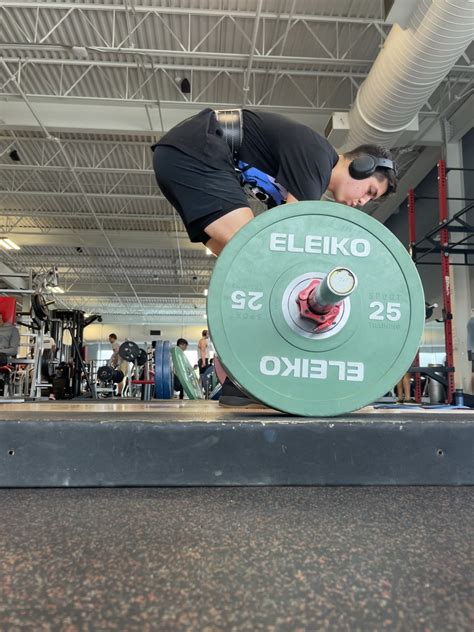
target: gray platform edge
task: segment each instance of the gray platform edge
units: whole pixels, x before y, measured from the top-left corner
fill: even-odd
[[[16,420],[0,421],[0,487],[94,487],[137,486],[377,485],[474,485],[474,423],[452,417],[443,421],[412,420],[401,422],[389,420],[375,421],[313,420],[306,422],[235,421],[231,422],[169,421],[154,423],[135,421],[80,421],[62,420],[28,421]]]

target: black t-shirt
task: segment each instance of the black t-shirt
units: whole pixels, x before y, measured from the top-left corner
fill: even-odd
[[[247,110],[243,110],[243,141],[239,155],[239,159],[259,169],[272,177],[298,200],[319,200],[327,188],[332,170],[338,160],[338,155],[328,141],[310,128],[278,114]]]
[[[243,109],[243,140],[239,155],[240,160],[264,172],[273,178],[298,200],[319,200],[328,186],[332,169],[338,161],[338,155],[329,142],[309,127],[277,114]],[[224,163],[232,167],[232,157],[213,110],[209,108],[173,127],[157,144],[172,146],[216,169],[222,168]]]

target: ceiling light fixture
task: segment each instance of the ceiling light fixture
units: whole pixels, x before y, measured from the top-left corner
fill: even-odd
[[[20,250],[20,246],[19,246],[14,242],[8,238],[0,238],[0,246],[1,246],[7,250]]]

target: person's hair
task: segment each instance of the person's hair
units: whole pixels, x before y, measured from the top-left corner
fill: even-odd
[[[113,339],[117,340],[117,335],[115,333],[111,333],[110,335],[109,333],[109,338],[113,338]]]
[[[206,329],[202,331],[202,336],[207,336],[208,334],[208,330]]]
[[[387,149],[379,145],[371,144],[364,145],[361,145],[343,154],[346,159],[352,160],[364,155],[369,155],[378,158],[384,158],[393,161],[394,169],[389,169],[381,167],[377,167],[373,176],[382,183],[385,179],[388,183],[387,192],[378,199],[382,199],[393,193],[397,190],[398,181],[398,177],[397,173],[398,169],[391,152]]]
[[[176,345],[179,346],[183,344],[187,346],[189,345],[188,341],[187,340],[183,338],[179,338],[177,341]]]

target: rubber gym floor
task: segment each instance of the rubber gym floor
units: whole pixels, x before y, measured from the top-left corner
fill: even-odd
[[[268,630],[272,631],[341,630],[461,631],[474,629],[474,486],[239,486],[74,488],[74,475],[50,488],[0,488],[2,515],[0,545],[0,630],[7,632],[21,630],[82,631],[105,630],[137,631],[158,630]],[[97,474],[111,466],[99,449],[98,427],[109,429],[111,413],[125,424],[129,418],[147,420],[146,430],[173,419],[172,406],[59,404],[4,405],[0,423],[2,454],[0,466],[17,461],[27,471],[29,463],[20,460],[23,449],[30,464],[47,453],[29,450],[27,437],[50,453],[58,468],[65,467],[50,436],[32,433],[42,423],[47,426],[66,419],[70,429],[95,415],[96,425],[84,444],[76,444],[76,452],[88,452],[86,465]],[[238,417],[248,423],[245,432],[258,420],[260,427],[279,420],[282,427],[303,428],[303,420],[279,416],[272,411],[224,413],[202,401],[204,423],[235,424]],[[197,404],[182,405],[181,429],[194,418]],[[391,410],[375,415],[366,410],[362,416],[375,426],[374,418],[392,420]],[[450,418],[470,425],[472,412],[454,410]],[[122,453],[122,469],[133,468],[137,478],[145,473]],[[195,449],[203,460],[211,458],[208,446],[195,442]],[[397,428],[406,416],[414,424],[416,413],[397,410]],[[263,453],[259,471],[270,476],[270,463]],[[178,444],[173,458],[190,456]],[[23,443],[9,431],[24,428]],[[119,453],[121,447],[112,441],[109,452]],[[47,461],[43,461],[45,476],[51,476]],[[438,424],[446,424],[447,415],[440,415]],[[64,442],[65,460],[69,459],[68,445]],[[57,436],[68,435],[56,426]]]

